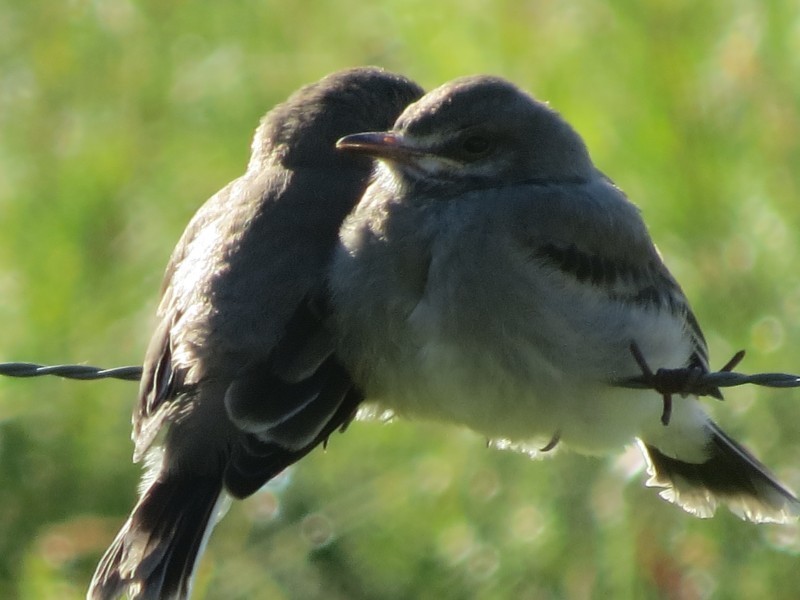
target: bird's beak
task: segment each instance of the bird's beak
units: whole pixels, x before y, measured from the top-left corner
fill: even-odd
[[[403,136],[393,132],[369,132],[349,135],[338,140],[336,148],[344,151],[362,154],[374,157],[406,162],[425,153],[410,144]]]

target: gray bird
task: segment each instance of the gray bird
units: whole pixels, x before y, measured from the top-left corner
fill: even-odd
[[[550,449],[558,443],[585,454],[605,454],[637,440],[649,465],[649,485],[662,488],[661,495],[699,517],[711,516],[720,502],[746,520],[781,522],[798,515],[800,503],[756,458],[714,424],[694,395],[677,399],[667,426],[662,423],[662,397],[651,390],[622,389],[613,383],[643,374],[629,348],[634,342],[649,365],[659,368],[709,368],[706,341],[682,291],[661,260],[635,205],[593,165],[583,140],[558,113],[502,79],[482,76],[460,79],[436,89],[407,108],[390,131],[348,135],[337,144],[345,152],[378,158],[374,180],[341,229],[339,249],[331,270],[333,323],[341,359],[367,398],[400,415],[462,424],[503,445]]]
[[[166,271],[158,313],[159,323],[146,354],[138,405],[133,418],[136,462],[145,457],[148,466],[137,505],[99,564],[87,596],[93,600],[115,598],[123,594],[142,599],[183,598],[189,596],[193,571],[226,496],[247,497],[287,466],[304,456],[352,418],[361,396],[333,353],[334,344],[322,321],[327,310],[325,272],[337,244],[338,227],[366,188],[371,168],[370,158],[335,151],[336,139],[353,132],[389,127],[407,104],[420,97],[423,91],[410,80],[373,67],[338,72],[304,87],[267,114],[256,131],[247,172],[209,199],[192,219],[174,251]]]

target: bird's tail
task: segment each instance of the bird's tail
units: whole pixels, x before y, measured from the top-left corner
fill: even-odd
[[[800,513],[800,503],[793,493],[786,489],[768,469],[745,448],[727,435],[712,421],[708,420],[705,425],[709,435],[705,450],[705,462],[688,462],[667,455],[653,445],[640,441],[640,445],[648,464],[649,486],[664,488],[660,493],[662,497],[679,505],[692,514],[704,518],[712,516],[718,504],[723,503],[741,518],[757,522],[784,522],[797,518]]]
[[[146,600],[187,598],[190,592],[193,570],[214,525],[219,504],[223,498],[220,481],[212,478],[161,472],[148,486],[125,524],[99,563],[87,594],[87,600],[112,600],[127,593],[130,598]]]

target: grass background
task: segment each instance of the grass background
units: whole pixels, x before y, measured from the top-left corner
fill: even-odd
[[[262,113],[299,86],[338,68],[373,63],[407,74],[429,89],[459,75],[484,72],[506,76],[559,109],[586,138],[596,163],[639,203],[670,268],[681,281],[709,338],[714,366],[742,346],[750,351],[742,370],[799,371],[800,338],[800,13],[792,0],[590,1],[386,0],[189,2],[142,0],[0,1],[0,359],[118,365],[139,363],[151,328],[163,266],[186,221],[203,200],[244,170],[252,131]],[[356,599],[795,598],[800,585],[798,526],[753,526],[722,511],[712,520],[695,520],[646,489],[635,452],[599,461],[561,452],[554,460],[533,462],[518,454],[487,449],[479,437],[459,429],[400,422],[391,425],[357,424],[253,498],[235,505],[216,531],[199,571],[195,598]],[[136,389],[132,383],[2,379],[0,383],[0,598],[81,598],[95,563],[132,505],[139,469],[130,463],[129,416]],[[800,393],[739,388],[713,409],[724,426],[751,447],[795,489],[800,489]]]

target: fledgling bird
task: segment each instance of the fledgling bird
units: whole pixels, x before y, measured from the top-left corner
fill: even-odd
[[[714,424],[694,395],[677,400],[667,425],[662,424],[662,397],[651,390],[622,389],[613,383],[643,373],[630,351],[632,342],[654,368],[709,368],[706,341],[682,291],[661,260],[637,208],[593,164],[583,140],[559,114],[503,79],[476,75],[441,86],[407,108],[391,130],[346,136],[337,145],[344,152],[375,157],[378,161],[373,182],[340,231],[340,246],[331,270],[333,317],[340,357],[367,398],[401,415],[463,424],[489,438],[551,448],[557,443],[587,454],[608,454],[637,439],[649,466],[650,485],[662,488],[661,495],[699,517],[711,516],[720,502],[746,520],[782,522],[798,515],[800,503],[756,458]]]
[[[325,272],[336,246],[339,226],[365,189],[371,170],[371,159],[335,151],[336,139],[353,132],[390,127],[405,106],[421,96],[422,90],[408,79],[376,68],[358,68],[335,73],[301,89],[266,115],[256,132],[247,172],[209,199],[194,216],[173,253],[166,272],[158,314],[159,324],[146,353],[138,406],[134,414],[135,461],[147,457],[148,470],[142,482],[139,501],[98,566],[87,595],[92,600],[116,598],[125,593],[136,599],[186,598],[190,592],[193,571],[225,496],[247,497],[284,468],[305,455],[353,417],[361,396],[333,353],[334,343],[323,322],[327,308]]]

